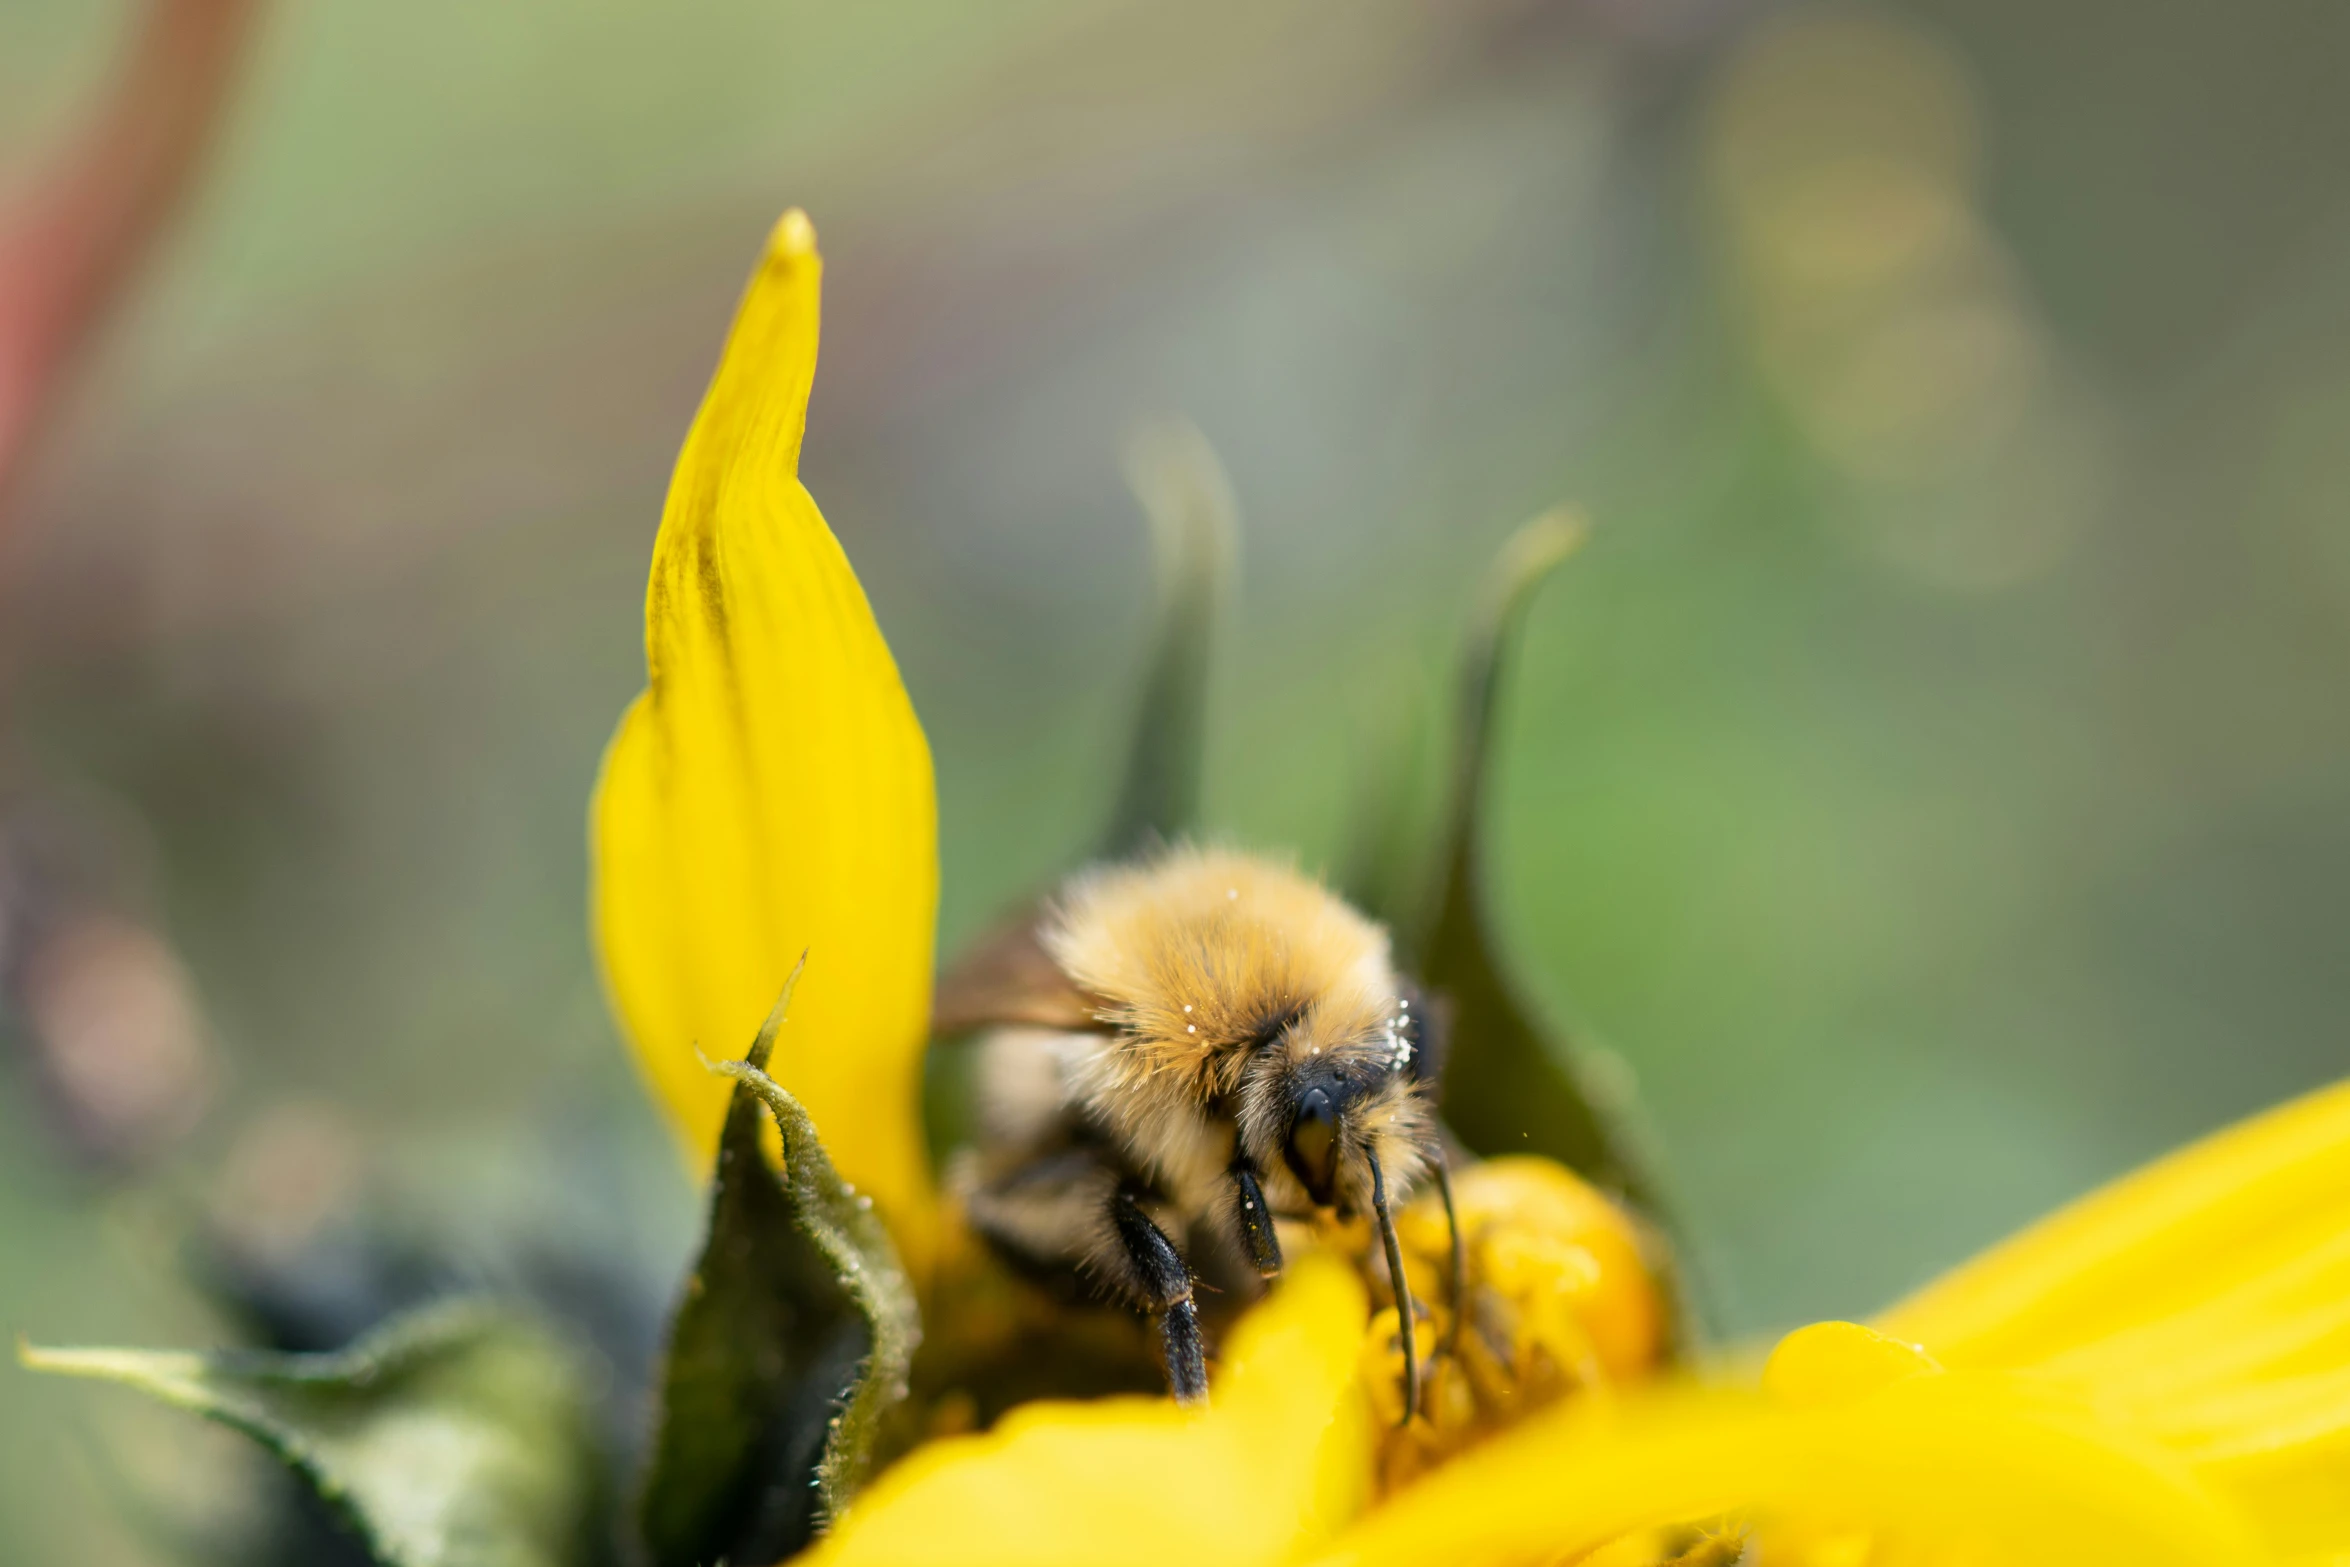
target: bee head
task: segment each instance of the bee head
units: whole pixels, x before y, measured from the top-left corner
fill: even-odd
[[[1277,1210],[1336,1209],[1345,1214],[1364,1210],[1372,1200],[1374,1162],[1384,1166],[1389,1181],[1408,1188],[1424,1164],[1435,1133],[1434,1114],[1397,1017],[1383,1012],[1370,1019],[1349,1016],[1349,1007],[1324,1005],[1308,1008],[1276,1039],[1260,1046],[1241,1085],[1236,1122],[1241,1152],[1273,1181]]]

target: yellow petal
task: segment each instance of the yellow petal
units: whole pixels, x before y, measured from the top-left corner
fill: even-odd
[[[648,687],[626,713],[607,751],[591,812],[594,927],[609,991],[649,1083],[697,1157],[713,1150],[730,1087],[699,1059],[741,1056],[803,949],[809,960],[769,1072],[808,1109],[843,1177],[871,1195],[916,1258],[929,1231],[931,1192],[920,1135],[918,1092],[932,969],[937,874],[934,784],[925,737],[854,572],[796,473],[817,344],[820,261],[809,221],[795,209],[774,229],[675,470],[655,547],[646,602]]]
[[[1241,1567],[1283,1561],[1326,1539],[1359,1510],[1368,1479],[1370,1428],[1352,1373],[1367,1302],[1354,1270],[1327,1254],[1300,1257],[1267,1301],[1235,1326],[1206,1412],[1183,1411],[1164,1399],[1118,1398],[1085,1403],[1047,1402],[1016,1409],[987,1434],[930,1443],[881,1476],[812,1557],[819,1567],[938,1564],[956,1567],[1085,1567],[1124,1562]]]
[[[1948,1365],[2025,1365],[2137,1325],[2180,1316],[2244,1281],[2272,1273],[2350,1231],[2350,1083],[2343,1083],[2258,1116],[2148,1166],[2067,1207],[1979,1257],[1885,1314],[1877,1325],[1897,1338],[1917,1341]]]
[[[2270,1548],[2286,1556],[2340,1549],[2350,1534],[2350,1272],[2350,1084],[2324,1090],[2223,1132],[2105,1188],[1964,1266],[1888,1314],[1883,1325],[1957,1364],[2007,1366],[2090,1403],[2106,1417],[2161,1442],[2255,1525]]]
[[[2129,1562],[2135,1567],[2247,1564],[2264,1559],[2236,1519],[2163,1452],[2105,1428],[2080,1410],[1985,1377],[1952,1375],[1901,1378],[1860,1399],[1797,1408],[1745,1393],[1683,1389],[1642,1395],[1601,1414],[1569,1409],[1543,1416],[1461,1459],[1365,1518],[1318,1561],[1329,1567],[1513,1564],[1568,1561],[1636,1531],[1736,1514],[1801,1535],[1824,1528],[1930,1558],[2073,1567],[2090,1562]],[[1793,1561],[1884,1558],[1795,1555]]]

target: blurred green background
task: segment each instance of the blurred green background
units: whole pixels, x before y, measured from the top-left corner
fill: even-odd
[[[1187,413],[1223,452],[1245,512],[1242,589],[1218,663],[1208,813],[1233,837],[1331,865],[1446,671],[1479,572],[1514,523],[1563,498],[1588,510],[1595,543],[1542,594],[1504,720],[1491,878],[1517,963],[1542,1002],[1630,1065],[1731,1328],[1863,1313],[2092,1181],[2341,1070],[2350,953],[2350,192],[2347,10],[2295,0],[1764,6],[1705,0],[810,4],[297,0],[271,14],[201,197],[76,390],[11,518],[0,634],[9,789],[85,825],[201,1008],[179,1082],[208,1106],[173,1152],[131,1179],[74,1160],[21,1016],[0,1082],[0,1328],[49,1341],[212,1342],[224,1331],[180,1278],[174,1243],[192,1214],[297,1229],[348,1193],[481,1232],[515,1221],[675,1268],[694,1203],[606,1022],[583,932],[583,804],[602,741],[642,677],[640,593],[668,467],[759,239],[787,204],[811,210],[829,255],[825,346],[803,469],[874,597],[937,750],[949,944],[1088,844],[1105,807],[1149,622],[1148,541],[1117,464],[1133,420]],[[153,1561],[118,1491],[219,1492],[183,1428],[0,1370],[0,1560]],[[0,181],[31,167],[120,46],[125,5],[14,0],[0,12]]]

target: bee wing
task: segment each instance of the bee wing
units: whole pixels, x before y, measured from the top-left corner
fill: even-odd
[[[1032,905],[980,937],[940,978],[933,1001],[932,1036],[944,1040],[992,1026],[1020,1025],[1060,1029],[1090,1029],[1097,1025],[1096,1003],[1064,975],[1039,939],[1041,905]]]

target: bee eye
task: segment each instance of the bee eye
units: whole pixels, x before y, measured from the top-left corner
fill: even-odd
[[[1284,1151],[1286,1164],[1318,1206],[1329,1206],[1333,1196],[1338,1146],[1338,1111],[1329,1093],[1320,1086],[1309,1088],[1299,1099]]]

